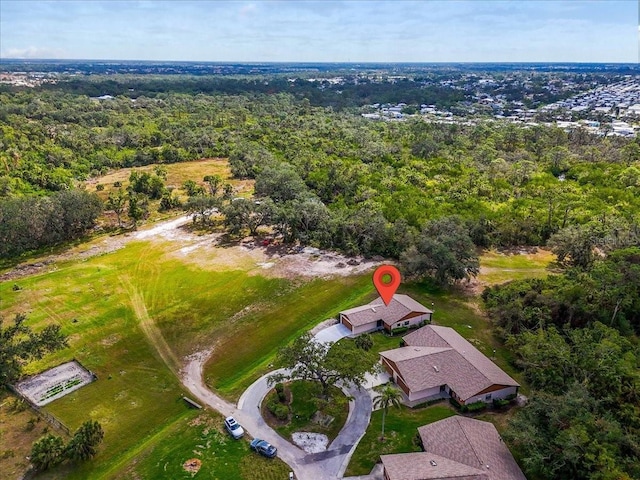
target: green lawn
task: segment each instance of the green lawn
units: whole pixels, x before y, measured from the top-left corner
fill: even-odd
[[[266,459],[251,451],[248,438],[234,441],[223,428],[222,417],[214,413],[197,413],[193,412],[178,420],[165,431],[162,436],[137,453],[126,466],[118,472],[117,479],[154,479],[159,478],[182,479],[201,478],[221,480],[242,478],[256,480],[278,480],[287,478],[289,467],[279,459]],[[183,468],[184,462],[195,458],[201,462],[200,470],[194,475]]]
[[[28,325],[37,330],[56,322],[69,337],[70,347],[27,366],[26,373],[35,373],[75,357],[97,375],[99,380],[45,407],[73,430],[89,419],[99,420],[105,431],[105,440],[96,458],[70,471],[63,468],[43,478],[116,478],[139,452],[150,451],[190,414],[180,397],[185,393],[175,374],[185,356],[201,349],[216,347],[205,369],[205,379],[210,386],[230,399],[237,399],[247,386],[270,368],[278,348],[321,321],[334,316],[341,310],[366,303],[376,297],[370,275],[344,278],[310,280],[271,278],[249,273],[255,266],[251,260],[240,259],[234,267],[224,261],[228,254],[227,249],[206,249],[197,257],[184,258],[176,254],[179,245],[155,242],[130,242],[118,251],[80,261],[59,262],[53,271],[0,284],[0,308],[6,320],[18,312],[28,312]],[[519,379],[507,352],[493,336],[489,323],[481,314],[476,299],[421,283],[402,285],[399,293],[407,293],[435,310],[434,323],[453,327],[491,358],[496,348],[496,362],[515,378]],[[396,347],[400,339],[373,334],[375,352]],[[254,462],[251,457],[238,463]],[[503,262],[496,257],[488,261]]]
[[[346,421],[349,409],[347,397],[338,387],[330,387],[330,397],[328,401],[324,401],[319,398],[321,391],[319,383],[304,381],[295,381],[285,385],[291,394],[291,401],[290,408],[291,412],[289,420],[285,423],[267,422],[282,436],[291,442],[291,434],[297,432],[309,432],[326,434],[330,443],[338,434]],[[312,421],[312,417],[319,410],[335,419],[326,427]],[[265,398],[262,404],[263,417],[268,418],[265,414],[269,404],[273,400],[277,401],[277,394],[274,389]]]
[[[555,255],[547,250],[537,248],[535,252],[525,253],[506,253],[493,250],[485,250],[480,257],[481,271],[477,279],[484,285],[492,285],[506,282],[512,280],[537,277],[546,277],[549,273],[549,268],[556,259]]]
[[[382,410],[373,412],[370,425],[365,435],[356,448],[345,474],[347,476],[364,475],[369,473],[382,454],[413,452],[421,450],[416,442],[417,427],[446,418],[455,414],[454,410],[444,403],[432,406],[412,409],[402,406],[400,408],[390,407],[387,413],[385,423],[385,441],[380,440],[382,424]]]
[[[241,269],[212,271],[211,265],[201,267],[195,262],[186,263],[177,256],[169,243],[132,242],[116,252],[80,261],[58,263],[54,271],[0,284],[0,309],[7,320],[17,312],[28,312],[28,325],[37,330],[56,322],[69,337],[70,346],[26,367],[26,373],[33,374],[73,358],[97,374],[98,380],[45,407],[73,431],[88,419],[99,420],[105,431],[105,439],[96,458],[73,469],[62,467],[42,478],[117,478],[121,469],[138,453],[163,438],[168,428],[181,420],[188,410],[180,397],[185,393],[174,373],[185,355],[216,345],[216,355],[206,370],[210,382],[230,397],[237,397],[271,362],[279,346],[319,322],[372,294],[373,287],[368,276],[330,280],[296,281],[252,275]],[[225,255],[224,249],[216,249],[211,255]],[[13,284],[19,284],[20,290],[13,290]],[[254,478],[249,472],[244,478]]]
[[[29,312],[29,324],[37,330],[50,323],[58,323],[69,337],[70,347],[28,365],[27,372],[34,373],[73,358],[78,359],[83,365],[97,374],[98,380],[48,405],[45,409],[55,415],[73,431],[88,419],[99,420],[105,431],[105,440],[96,459],[83,464],[69,473],[65,469],[49,474],[49,478],[98,478],[131,449],[142,443],[165,425],[175,421],[187,409],[179,398],[183,393],[178,380],[157,356],[154,349],[147,341],[129,304],[129,297],[120,280],[123,271],[129,271],[140,253],[141,245],[132,245],[126,249],[104,257],[97,257],[87,261],[60,265],[57,271],[18,280],[21,290],[14,292],[9,281],[0,285],[0,305],[7,318],[17,311]]]
[[[237,327],[228,331],[223,343],[221,341],[205,367],[205,376],[208,386],[235,400],[254,381],[269,370],[279,347],[292,340],[323,320],[336,316],[339,311],[354,305],[360,304],[372,295],[373,286],[369,275],[356,277],[340,278],[329,280],[316,280],[297,286],[291,286],[284,294],[281,290],[275,298],[266,297],[267,306],[254,310],[239,321]]]

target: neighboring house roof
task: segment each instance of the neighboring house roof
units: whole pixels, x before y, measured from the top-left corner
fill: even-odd
[[[379,354],[394,364],[395,368],[410,390],[415,392],[446,384],[464,401],[494,385],[519,386],[519,384],[450,327],[428,325],[402,338],[408,346],[382,352]]]
[[[487,480],[527,480],[492,423],[486,422],[462,416],[454,416],[418,428],[425,452],[442,456],[455,462],[476,468],[487,475]]]
[[[433,312],[410,297],[402,294],[395,294],[387,307],[384,303],[380,296],[368,304],[340,312],[340,314],[346,316],[352,326],[359,326],[381,320],[387,325],[391,325],[401,320],[411,313],[426,314]]]
[[[381,455],[381,460],[389,480],[490,480],[488,476],[481,470],[459,463],[438,455],[426,452],[419,452],[417,453],[410,453],[386,455]],[[434,461],[435,465],[430,462]]]

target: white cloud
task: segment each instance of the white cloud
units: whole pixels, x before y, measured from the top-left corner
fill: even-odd
[[[64,58],[66,55],[65,50],[60,49],[30,46],[26,48],[10,48],[1,52],[0,57],[5,58],[44,59],[46,58],[51,59]]]

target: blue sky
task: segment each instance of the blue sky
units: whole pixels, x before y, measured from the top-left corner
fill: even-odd
[[[330,1],[262,0],[247,1],[91,0],[0,0],[0,58],[40,58],[227,61],[392,62],[524,62],[528,61],[561,62],[639,62],[638,0],[633,0],[498,0],[494,1],[472,0],[369,1],[365,0]]]

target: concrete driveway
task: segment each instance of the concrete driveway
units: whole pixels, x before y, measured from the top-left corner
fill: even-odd
[[[339,323],[323,329],[314,336],[314,340],[318,342],[333,344],[334,343],[345,337],[350,336],[352,332],[343,324]]]

